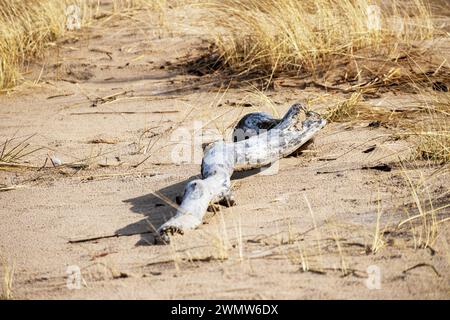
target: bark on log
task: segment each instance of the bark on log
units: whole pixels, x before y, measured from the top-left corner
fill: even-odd
[[[194,229],[200,225],[210,203],[219,202],[230,203],[234,202],[230,189],[230,179],[234,171],[258,168],[268,165],[292,153],[308,141],[321,129],[325,126],[326,122],[319,114],[307,110],[299,104],[294,104],[282,119],[275,119],[264,113],[254,113],[247,115],[239,122],[234,131],[234,142],[217,141],[205,149],[201,168],[202,178],[188,183],[185,189],[181,203],[178,208],[176,215],[161,226],[157,231],[163,241],[169,241],[171,235]],[[303,121],[301,116],[303,112],[306,116]]]

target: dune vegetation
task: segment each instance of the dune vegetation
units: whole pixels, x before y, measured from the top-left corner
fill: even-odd
[[[100,4],[98,0],[78,0],[74,1],[62,0],[0,0],[0,89],[10,88],[18,84],[22,73],[26,72],[28,64],[36,58],[42,58],[45,53],[54,42],[66,32],[67,10],[68,5],[77,5],[80,10],[80,23],[87,26],[92,19],[107,14],[113,14],[121,10],[145,6],[150,7],[161,4],[161,1],[137,0],[113,0],[109,12],[99,12]]]

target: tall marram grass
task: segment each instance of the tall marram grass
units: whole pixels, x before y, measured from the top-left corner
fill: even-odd
[[[417,125],[412,135],[416,138],[416,147],[415,158],[446,164],[450,163],[450,92],[429,95],[431,99],[425,105],[424,110],[429,117],[424,121],[420,121]]]
[[[368,49],[367,54],[372,57],[378,54],[388,56],[397,51],[410,49],[415,41],[432,38],[434,30],[431,12],[429,6],[421,0],[397,1],[387,2],[363,0],[222,0],[213,5],[213,13],[222,28],[216,35],[216,44],[227,65],[236,71],[241,72],[261,71],[271,74],[278,71],[305,71],[315,73],[335,60],[343,58],[349,59],[362,49]],[[380,28],[369,23],[370,12],[379,10],[373,4],[378,4],[380,15]]]
[[[27,64],[34,59],[42,57],[49,45],[64,34],[67,16],[65,12],[68,5],[78,5],[81,12],[81,20],[83,27],[98,13],[101,2],[97,0],[0,0],[0,90],[12,87],[18,83],[21,78],[21,72]],[[166,0],[112,0],[108,9],[112,15],[121,10],[144,6],[152,7],[156,4],[160,5]]]
[[[64,10],[65,6],[64,1],[51,0],[41,1],[5,0],[0,0],[0,88],[7,88],[15,85],[20,77],[20,67],[25,63],[36,57],[41,56],[47,44],[55,39],[63,33],[65,15]]]

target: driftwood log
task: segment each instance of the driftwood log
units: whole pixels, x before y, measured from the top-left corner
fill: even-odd
[[[282,158],[291,154],[308,141],[321,129],[325,126],[326,122],[319,114],[307,110],[299,104],[294,104],[282,119],[276,119],[265,113],[251,113],[241,119],[234,130],[232,142],[217,141],[205,148],[201,169],[202,179],[192,181],[187,184],[175,216],[162,225],[157,231],[163,241],[169,241],[172,234],[182,234],[186,231],[194,229],[201,224],[210,203],[220,203],[233,206],[234,200],[230,190],[231,183],[230,179],[234,171],[246,170],[264,167]],[[307,117],[302,117],[303,113]]]

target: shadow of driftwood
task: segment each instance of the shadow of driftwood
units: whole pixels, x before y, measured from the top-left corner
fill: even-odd
[[[157,240],[154,231],[160,227],[163,223],[175,215],[176,210],[173,206],[176,202],[176,196],[182,195],[185,185],[190,181],[199,178],[199,176],[193,176],[188,179],[161,189],[155,192],[122,201],[131,204],[130,210],[144,216],[142,220],[128,225],[116,231],[116,235],[127,235],[140,234],[141,238],[136,244],[137,246],[142,245],[151,245],[156,244]]]

